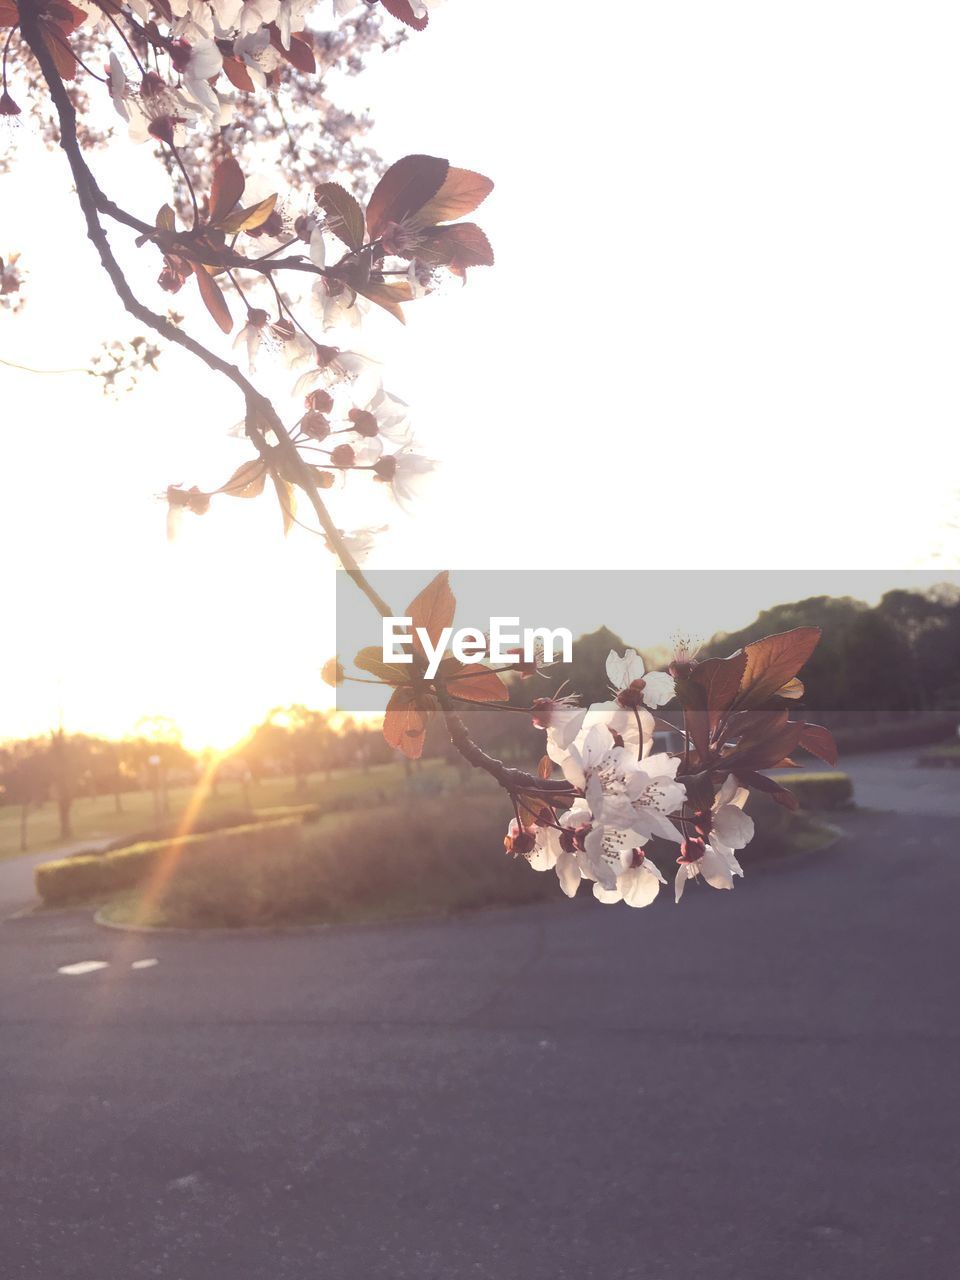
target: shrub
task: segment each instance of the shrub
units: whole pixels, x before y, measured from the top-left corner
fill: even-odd
[[[533,873],[524,863],[505,856],[502,843],[506,823],[501,805],[492,797],[459,801],[440,797],[343,815],[295,843],[272,849],[253,841],[228,859],[208,843],[179,862],[162,884],[151,888],[149,904],[116,904],[111,917],[185,926],[232,926],[387,918],[560,898],[555,875]]]
[[[834,810],[849,807],[853,801],[853,785],[849,776],[842,772],[809,773],[778,777],[778,781],[795,795],[802,809]]]
[[[285,819],[269,823],[257,823],[222,831],[190,835],[178,839],[140,843],[99,855],[79,855],[42,864],[35,869],[35,883],[38,894],[47,905],[61,905],[82,900],[103,899],[111,895],[140,885],[162,866],[165,876],[175,876],[181,864],[200,858],[217,859],[222,874],[228,874],[227,861],[241,858],[251,849],[268,852],[295,844],[301,825],[299,819]]]
[[[377,920],[501,905],[565,901],[553,872],[535,874],[522,861],[504,855],[502,841],[506,825],[501,799],[493,791],[486,796],[420,798],[388,807],[342,815],[313,832],[304,832],[299,843],[286,841],[272,847],[256,839],[229,853],[209,840],[174,864],[169,874],[139,901],[118,901],[107,911],[111,919],[187,927],[265,926],[318,921]],[[759,792],[749,802],[758,832],[743,857],[746,870],[767,859],[824,843],[824,828],[809,815],[792,813]],[[676,845],[650,845],[651,856],[670,882],[675,874]],[[586,901],[591,888],[584,884],[579,895]]]

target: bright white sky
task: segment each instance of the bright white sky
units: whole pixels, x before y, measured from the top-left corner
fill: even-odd
[[[955,569],[960,341],[960,175],[954,162],[960,116],[960,9],[949,3],[691,3],[612,0],[593,24],[587,4],[448,0],[425,33],[348,88],[379,120],[373,140],[386,159],[420,150],[490,174],[498,189],[477,215],[498,253],[496,269],[474,271],[466,288],[410,306],[406,331],[386,318],[367,338],[367,350],[386,355],[386,385],[414,406],[422,445],[444,464],[410,520],[375,493],[341,521],[392,525],[374,564],[396,568],[882,568],[893,585],[906,569]],[[227,745],[278,702],[326,702],[317,669],[333,648],[331,560],[306,533],[283,539],[271,504],[220,501],[169,547],[157,495],[170,481],[215,486],[248,452],[225,435],[241,408],[220,381],[171,352],[164,373],[114,405],[82,377],[39,378],[0,367],[5,686],[0,737],[44,730],[63,709],[67,727],[122,734],[146,713],[174,716],[191,745]],[[18,319],[0,318],[0,355],[45,368],[82,364],[101,338],[130,331],[97,268],[58,156],[48,156],[25,134],[14,176],[0,179],[0,255],[19,248],[31,268],[29,309]],[[165,179],[144,150],[122,147],[92,160],[105,184],[146,217],[166,198]],[[678,602],[677,625],[708,633],[741,625],[771,599],[767,577],[753,594],[739,578],[724,609],[698,617],[695,601]],[[137,281],[162,309],[153,255]],[[198,335],[215,346],[218,332],[202,317]]]

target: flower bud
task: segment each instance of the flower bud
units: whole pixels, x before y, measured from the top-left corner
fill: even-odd
[[[378,423],[375,416],[367,411],[354,408],[350,410],[347,416],[360,436],[367,438],[376,437],[379,433]]]
[[[329,392],[323,389],[319,389],[308,393],[305,398],[305,402],[308,409],[317,411],[323,414],[327,414],[334,408],[334,401]]]
[[[327,684],[335,687],[342,683],[345,677],[344,668],[337,658],[331,658],[324,665],[321,670],[321,677]]]
[[[632,681],[626,688],[620,690],[616,697],[616,703],[626,709],[638,709],[644,706],[644,694],[646,683],[643,678]]]
[[[0,116],[15,116],[20,114],[21,110],[6,90],[0,94]]]
[[[330,433],[331,428],[327,419],[320,411],[310,410],[304,415],[299,424],[302,432],[309,437],[318,441],[324,440]]]
[[[355,465],[355,453],[352,447],[347,444],[340,444],[335,447],[331,455],[331,461],[333,465],[342,468],[349,468]]]

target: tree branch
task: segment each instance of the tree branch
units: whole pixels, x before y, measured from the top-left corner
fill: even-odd
[[[70,165],[87,228],[87,234],[96,249],[102,265],[126,310],[160,335],[194,355],[211,369],[232,381],[245,398],[247,434],[273,473],[280,470],[307,493],[318,519],[342,566],[382,616],[391,616],[392,611],[366,579],[344,542],[319,492],[314,475],[297,450],[271,402],[237,368],[203,346],[163,316],[147,307],[134,295],[115,256],[98,215],[102,201],[122,214],[101,192],[84,159],[78,139],[76,112],[43,37],[37,14],[29,3],[21,7],[21,33],[38,62],[56,111],[60,128],[60,145]],[[277,441],[276,447],[267,443],[266,434],[272,431]],[[121,220],[143,227],[125,215]]]

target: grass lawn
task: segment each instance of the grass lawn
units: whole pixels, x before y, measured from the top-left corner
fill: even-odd
[[[334,771],[330,777],[318,773],[309,779],[306,789],[298,792],[293,777],[273,778],[249,785],[246,799],[243,788],[236,782],[220,783],[216,794],[200,795],[194,786],[169,790],[169,812],[162,821],[177,821],[192,803],[198,803],[197,817],[213,817],[223,813],[254,809],[314,802],[332,810],[358,804],[366,796],[374,806],[410,794],[430,794],[451,788],[458,776],[457,771],[439,761],[427,761],[408,776],[401,762],[375,766],[366,771],[356,769]],[[123,813],[116,813],[114,797],[78,798],[72,807],[73,838],[65,844],[60,841],[57,807],[52,801],[30,813],[28,828],[28,852],[49,852],[53,857],[61,847],[75,847],[86,841],[139,835],[156,827],[153,791],[125,793],[122,798]],[[0,860],[20,855],[20,808],[0,805]]]

